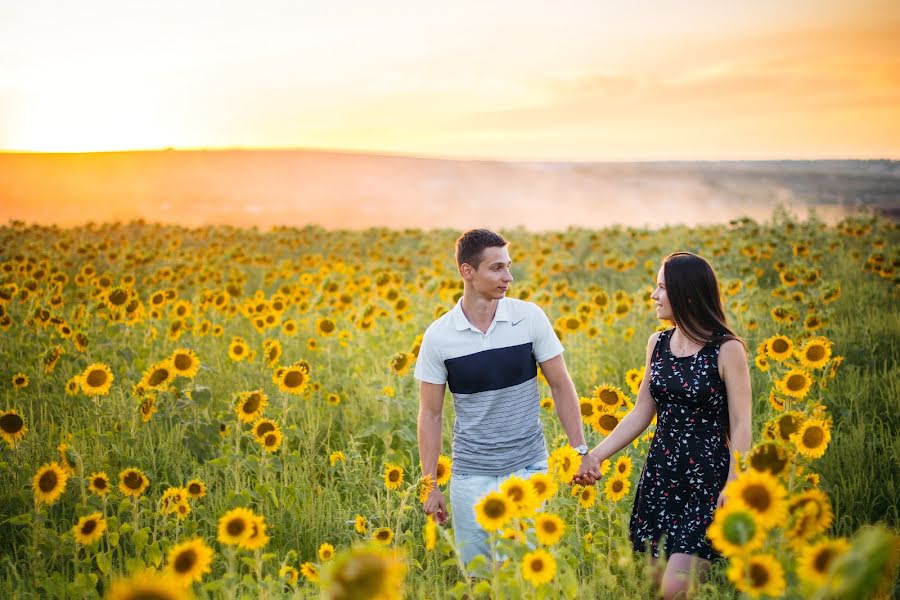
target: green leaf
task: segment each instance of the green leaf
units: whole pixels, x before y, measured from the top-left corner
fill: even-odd
[[[149,539],[149,528],[146,527],[136,532],[132,535],[132,540],[135,546],[135,551],[136,555],[140,555],[143,549],[146,545]]]
[[[143,569],[146,565],[141,559],[136,557],[132,557],[127,559],[125,563],[127,572],[131,574],[135,573]]]
[[[7,520],[6,523],[13,525],[21,525],[30,524],[32,521],[32,513],[28,512],[12,518]]]
[[[191,392],[191,399],[200,406],[204,408],[208,406],[212,398],[212,392],[208,387],[202,386],[196,386]]]
[[[98,569],[105,575],[109,575],[112,570],[111,561],[107,553],[96,553],[95,557]]]
[[[158,540],[149,546],[147,550],[147,561],[155,567],[159,567],[162,560],[162,553]]]

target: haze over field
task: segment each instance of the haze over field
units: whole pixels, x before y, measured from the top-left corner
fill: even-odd
[[[812,205],[825,220],[833,221],[862,206],[892,212],[900,208],[900,163],[891,161],[671,162],[643,163],[549,163],[498,161],[468,161],[311,151],[167,151],[83,154],[0,154],[0,219],[72,225],[93,221],[141,219],[187,225],[222,224],[262,227],[317,224],[332,228],[392,227],[463,228],[479,225],[502,227],[522,226],[532,230],[561,229],[571,226],[600,227],[612,224],[645,225],[719,223],[744,215],[766,220],[776,205],[784,204],[803,217]]]

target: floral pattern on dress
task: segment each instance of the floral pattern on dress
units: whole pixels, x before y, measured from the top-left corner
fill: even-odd
[[[678,357],[672,353],[669,344],[674,328],[660,333],[653,351],[650,369],[649,390],[657,405],[657,427],[635,492],[635,500],[630,522],[630,538],[636,551],[650,550],[653,556],[659,556],[660,544],[664,544],[665,554],[684,553],[711,560],[719,556],[712,548],[706,535],[719,495],[727,480],[730,458],[726,437],[729,425],[726,387],[718,372],[718,356],[721,343],[711,342],[694,355]]]

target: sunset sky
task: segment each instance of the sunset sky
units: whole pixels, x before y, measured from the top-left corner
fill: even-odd
[[[0,0],[0,151],[90,151],[168,148],[321,148],[469,158],[613,160],[799,158],[900,158],[900,3],[896,0],[758,0],[751,2],[640,0],[628,3],[605,0],[549,2],[346,2],[187,0],[54,2]]]

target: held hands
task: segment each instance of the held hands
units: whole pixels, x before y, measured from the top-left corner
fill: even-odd
[[[573,480],[576,483],[580,485],[594,485],[601,477],[599,466],[601,461],[590,452],[582,457],[582,461],[580,467]]]
[[[433,518],[437,524],[444,525],[448,520],[448,512],[446,506],[446,502],[443,493],[435,486],[432,490],[423,506],[424,512]]]

